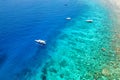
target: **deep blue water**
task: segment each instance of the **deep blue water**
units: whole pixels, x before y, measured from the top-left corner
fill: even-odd
[[[60,32],[65,26],[68,22],[71,22],[64,19],[67,17],[72,17],[73,20],[76,16],[77,16],[84,13],[85,10],[89,7],[79,0],[1,0],[0,3],[0,80],[14,80],[14,76],[21,77],[20,74],[24,75],[25,71],[31,71],[37,65],[41,65],[44,60],[49,56],[47,52],[49,45],[49,47],[54,45],[54,42],[57,36]],[[47,45],[43,47],[40,46],[33,41],[36,39],[43,39],[47,41]]]

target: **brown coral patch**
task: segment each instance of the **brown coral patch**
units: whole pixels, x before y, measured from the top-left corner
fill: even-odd
[[[120,55],[120,47],[116,47],[115,51],[117,52],[115,53]]]

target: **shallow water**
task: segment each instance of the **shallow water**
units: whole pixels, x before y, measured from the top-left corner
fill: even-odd
[[[68,0],[64,1],[65,0],[53,0],[55,1],[49,0],[36,0],[32,1],[28,0],[15,1],[15,0],[10,1],[6,0],[4,1],[2,0],[1,2],[0,9],[0,37],[0,80],[68,80],[97,80],[111,80],[119,78],[119,59],[114,48],[113,41],[113,37],[115,33],[113,30],[114,21],[112,19],[109,12],[108,8],[99,3],[99,1],[94,0],[88,1],[90,0],[76,0],[72,1]],[[47,41],[47,45],[43,46],[40,46],[33,41],[40,38]],[[93,21],[91,24],[84,21],[88,19],[92,19]],[[66,20],[65,17],[71,17],[71,20]]]
[[[89,8],[86,10],[84,14],[80,15],[79,15],[66,25],[66,28],[62,29],[61,33],[57,36],[56,42],[55,46],[51,48],[48,52],[48,53],[52,54],[50,59],[44,64],[42,68],[40,67],[37,71],[39,72],[34,76],[33,76],[31,80],[68,80],[108,80],[119,79],[119,64],[116,59],[117,59],[116,53],[113,47],[114,47],[112,44],[113,38],[111,37],[115,34],[112,27],[114,26],[113,21],[110,16],[109,11],[109,10],[97,2],[96,2],[93,0],[90,2],[84,2]],[[87,19],[93,19],[93,23],[88,23],[84,21]]]

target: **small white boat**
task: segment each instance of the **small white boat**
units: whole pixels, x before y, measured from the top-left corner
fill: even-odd
[[[45,45],[46,43],[46,41],[44,40],[39,39],[34,41],[40,44]]]
[[[91,23],[94,21],[92,20],[85,20],[86,22]]]
[[[71,17],[67,17],[66,20],[71,20]]]

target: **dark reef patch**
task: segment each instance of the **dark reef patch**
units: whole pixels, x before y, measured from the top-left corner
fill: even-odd
[[[7,58],[8,57],[6,53],[5,53],[0,50],[0,69],[2,67],[5,62]]]

